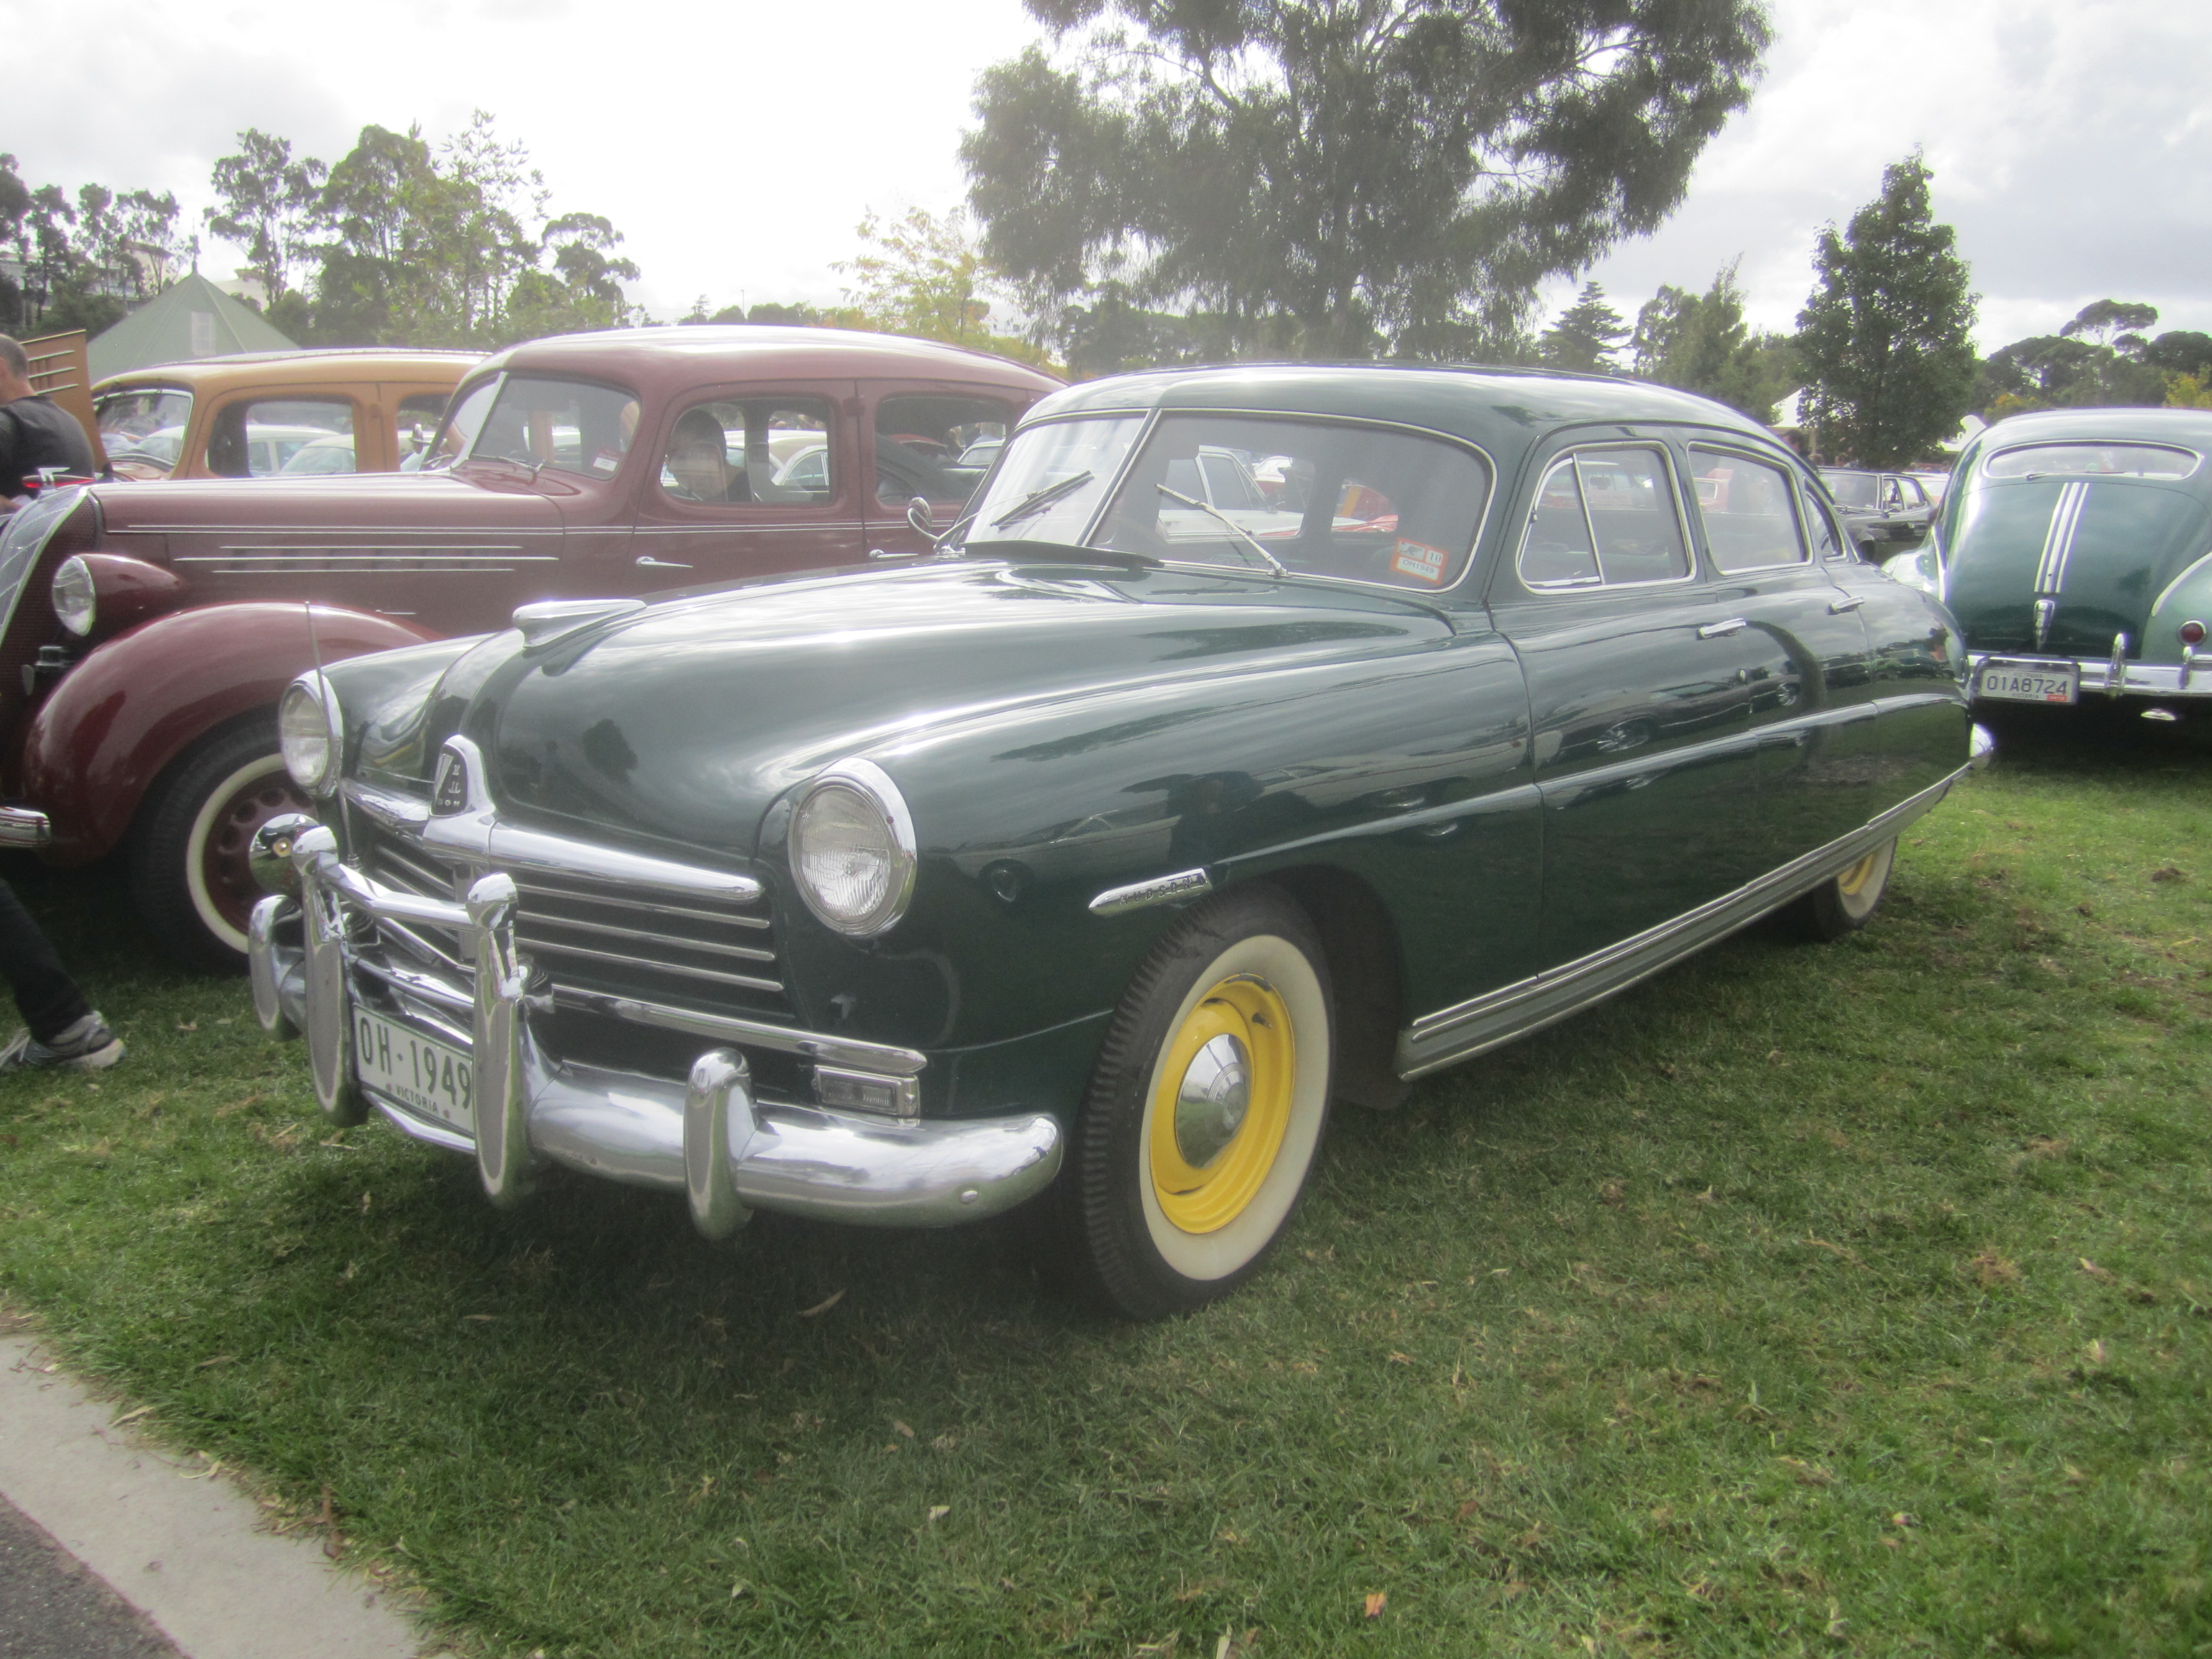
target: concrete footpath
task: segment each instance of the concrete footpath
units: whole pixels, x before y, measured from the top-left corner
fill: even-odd
[[[263,1531],[257,1505],[198,1460],[179,1460],[144,1442],[22,1334],[0,1336],[0,1639],[1,1659],[410,1659],[442,1650],[429,1644],[386,1592],[360,1576],[331,1565],[316,1540]]]

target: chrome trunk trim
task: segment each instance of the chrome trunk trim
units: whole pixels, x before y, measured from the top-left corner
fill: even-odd
[[[2055,666],[2072,665],[2078,672],[2082,692],[2102,691],[2112,696],[2125,696],[2212,697],[2212,677],[2177,665],[2121,660],[2117,678],[2110,660],[2087,660],[1996,650],[1970,653],[1968,686],[1973,688],[1984,665],[1993,659],[2008,663],[2045,661]]]

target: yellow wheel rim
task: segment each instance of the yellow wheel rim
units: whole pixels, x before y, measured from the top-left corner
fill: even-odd
[[[1836,878],[1838,893],[1847,898],[1856,897],[1868,884],[1875,872],[1880,854],[1878,851],[1866,856]]]
[[[1159,1209],[1171,1224],[1189,1234],[1212,1233],[1232,1223],[1255,1199],[1273,1166],[1290,1121],[1296,1057],[1292,1020],[1284,998],[1266,980],[1237,974],[1218,981],[1202,995],[1163,1051],[1148,1108],[1150,1177]]]

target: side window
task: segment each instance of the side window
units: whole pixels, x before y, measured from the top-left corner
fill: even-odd
[[[1802,492],[1812,532],[1816,556],[1824,561],[1835,560],[1856,561],[1858,556],[1855,545],[1843,535],[1827,506],[1809,490]]]
[[[210,472],[230,477],[264,477],[276,474],[349,473],[356,471],[353,407],[344,398],[289,397],[238,400],[219,410],[210,424],[206,460]]]
[[[1802,564],[1808,559],[1795,511],[1787,473],[1781,466],[1737,453],[1692,447],[1691,453],[1699,514],[1715,567],[1724,574]]]
[[[416,393],[402,398],[395,410],[398,466],[404,471],[416,471],[422,465],[422,457],[451,398],[445,393]]]
[[[1011,406],[994,399],[957,396],[901,395],[886,398],[878,405],[875,425],[876,496],[883,504],[900,506],[919,495],[935,505],[961,506],[966,502],[995,458],[1016,416]]]
[[[819,505],[833,498],[837,484],[831,442],[831,406],[823,400],[780,398],[716,400],[694,404],[678,416],[664,451],[659,474],[660,489],[672,501],[702,504]]]
[[[1522,581],[1534,587],[1623,586],[1680,579],[1690,574],[1690,562],[1670,469],[1662,451],[1640,446],[1577,450],[1555,465],[1540,488],[1520,562]]]
[[[1525,585],[1536,588],[1598,585],[1601,579],[1573,457],[1555,463],[1540,486],[1520,560],[1519,572]]]

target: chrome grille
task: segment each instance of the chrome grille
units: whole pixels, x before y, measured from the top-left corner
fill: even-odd
[[[641,884],[610,884],[604,878],[536,869],[514,874],[520,897],[515,923],[518,944],[550,977],[556,997],[562,989],[622,996],[697,1012],[791,1018],[766,899],[749,902],[658,890]],[[373,826],[363,832],[363,867],[374,878],[410,892],[447,899],[457,898],[475,874],[406,837]],[[447,929],[380,922],[386,946],[471,977],[461,939]]]

